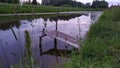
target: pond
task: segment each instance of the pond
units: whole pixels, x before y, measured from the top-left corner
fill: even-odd
[[[22,48],[22,52],[24,53],[25,37],[25,32],[23,31],[27,30],[29,32],[31,39],[31,43],[32,55],[36,60],[37,64],[41,65],[40,66],[40,68],[54,68],[57,66],[61,68],[61,64],[64,64],[68,60],[70,59],[68,55],[70,54],[72,49],[74,49],[76,48],[68,43],[62,41],[58,39],[54,38],[51,37],[46,35],[47,32],[49,34],[50,31],[58,31],[62,33],[63,34],[68,35],[68,37],[71,37],[77,40],[82,39],[80,40],[84,40],[86,35],[90,28],[91,24],[93,24],[98,18],[102,13],[102,12],[97,11],[99,12],[90,12],[83,14],[85,13],[79,14],[81,13],[70,13],[66,14],[62,13],[58,15],[45,15],[44,17],[40,17],[29,19],[21,19],[13,21],[7,21],[7,19],[5,23],[2,23],[1,18],[0,21],[0,64],[2,67],[3,68],[9,68],[9,65],[17,64],[19,62],[20,58],[20,50],[19,46],[23,47]],[[15,37],[11,29],[13,29],[17,37],[18,41],[17,42]]]

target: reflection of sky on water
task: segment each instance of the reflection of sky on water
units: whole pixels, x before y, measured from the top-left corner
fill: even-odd
[[[21,22],[25,23],[23,22],[27,22],[27,24],[24,24],[20,27],[24,30],[25,29],[31,30],[30,29],[34,28],[34,30],[37,30],[42,31],[42,29],[44,26],[43,22],[46,22],[47,24],[47,29],[48,31],[55,30],[56,25],[55,27],[57,21],[58,25],[57,23],[58,27],[58,31],[60,31],[64,33],[68,34],[74,37],[79,37],[79,29],[81,29],[81,35],[83,38],[86,32],[87,31],[88,31],[91,20],[90,16],[86,16],[82,15],[84,16],[77,17],[73,19],[65,20],[52,21],[51,22],[48,18],[47,21],[45,21],[41,18],[37,19],[34,19],[32,22],[32,24],[29,22],[29,25],[27,21],[28,20],[22,21]],[[33,27],[30,26],[32,25]]]

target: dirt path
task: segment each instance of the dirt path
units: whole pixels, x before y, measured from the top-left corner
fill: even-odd
[[[0,16],[9,16],[22,15],[38,15],[51,14],[57,14],[58,12],[46,12],[44,13],[22,13],[10,14],[0,14]],[[77,14],[83,13],[81,14],[87,14],[91,12],[103,12],[101,11],[73,11],[69,12],[59,12],[60,15],[61,14],[74,14],[72,13]]]

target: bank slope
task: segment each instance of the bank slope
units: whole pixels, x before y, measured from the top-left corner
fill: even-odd
[[[80,49],[79,54],[75,55],[76,54],[72,54],[72,58],[70,62],[69,60],[69,64],[66,65],[66,68],[68,67],[71,68],[120,68],[120,7],[114,7],[106,10],[105,11],[98,21],[93,25],[91,27],[90,31],[89,31],[85,41],[83,45],[82,43],[82,48]]]

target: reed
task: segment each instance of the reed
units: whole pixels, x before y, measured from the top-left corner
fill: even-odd
[[[34,57],[32,56],[31,43],[31,39],[28,31],[26,29],[25,32],[25,53],[23,54],[27,57],[24,58],[22,52],[22,46],[20,46],[19,41],[15,32],[13,28],[11,26],[10,28],[15,38],[18,43],[18,45],[20,52],[20,60],[17,64],[13,65],[8,64],[10,65],[10,68],[39,68],[39,67],[36,63]]]
[[[24,62],[29,64],[27,65],[30,65],[30,68],[32,68],[32,61],[31,63],[32,58],[30,57],[32,57],[31,48],[30,49],[31,45],[31,41],[30,36],[27,30],[25,30],[25,53],[27,60]]]

